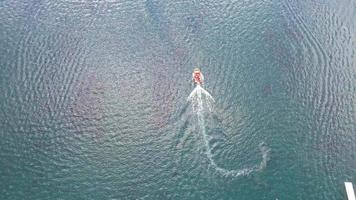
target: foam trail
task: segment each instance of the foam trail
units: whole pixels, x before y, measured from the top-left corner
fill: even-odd
[[[209,92],[208,92],[203,88],[199,85],[197,85],[188,97],[188,99],[186,100],[191,101],[192,99],[192,98],[197,96],[198,94],[198,96],[202,101],[202,94],[206,95],[209,99],[210,100],[214,102],[215,102],[214,98],[213,98]]]
[[[212,110],[212,106],[215,101],[211,94],[199,85],[197,85],[188,97],[187,100],[192,103],[193,111],[196,113],[199,127],[202,134],[206,149],[206,154],[209,161],[211,165],[216,171],[225,176],[236,176],[247,175],[254,171],[258,171],[263,170],[266,166],[269,159],[269,149],[262,142],[259,146],[260,150],[262,154],[262,161],[257,165],[253,167],[235,170],[231,170],[223,168],[218,166],[214,160],[209,143],[211,136],[207,135],[206,132],[204,115],[205,111],[205,106],[210,113]]]

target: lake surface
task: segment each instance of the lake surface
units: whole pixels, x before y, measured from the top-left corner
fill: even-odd
[[[329,1],[255,0],[209,0],[205,1],[159,0],[0,0],[0,199],[66,199],[177,199],[320,200],[335,200],[346,199],[343,181],[356,181],[356,2],[352,0]],[[212,95],[210,99],[202,89],[187,100],[194,88],[191,84],[191,74],[194,67],[200,67],[205,77],[204,89]]]

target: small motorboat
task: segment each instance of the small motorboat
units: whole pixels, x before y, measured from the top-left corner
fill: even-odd
[[[204,77],[201,72],[199,68],[195,68],[192,74],[192,80],[195,85],[203,85]]]

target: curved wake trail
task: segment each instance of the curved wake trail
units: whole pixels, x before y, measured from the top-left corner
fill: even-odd
[[[209,161],[211,165],[216,171],[225,176],[236,176],[247,175],[254,171],[259,171],[265,168],[268,160],[269,160],[269,148],[262,143],[259,146],[262,156],[262,160],[259,164],[252,167],[240,169],[232,170],[226,169],[218,166],[215,161],[213,157],[212,151],[210,147],[209,141],[214,138],[206,133],[206,128],[204,114],[207,112],[212,112],[213,104],[215,101],[211,94],[199,85],[198,84],[188,97],[187,99],[192,105],[193,110],[197,116],[198,124],[201,134],[202,134],[206,150],[205,152]]]

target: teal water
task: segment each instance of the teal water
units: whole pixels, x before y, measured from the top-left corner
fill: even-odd
[[[335,200],[346,199],[343,181],[356,181],[356,2],[352,0],[328,1],[284,0],[248,1],[210,0],[206,1],[110,0],[0,0],[0,165],[0,199],[155,199],[222,199],[275,200],[296,199]],[[200,67],[206,79],[204,89],[211,94],[212,99],[200,90],[187,100],[194,88],[191,84],[191,71],[196,66]]]

